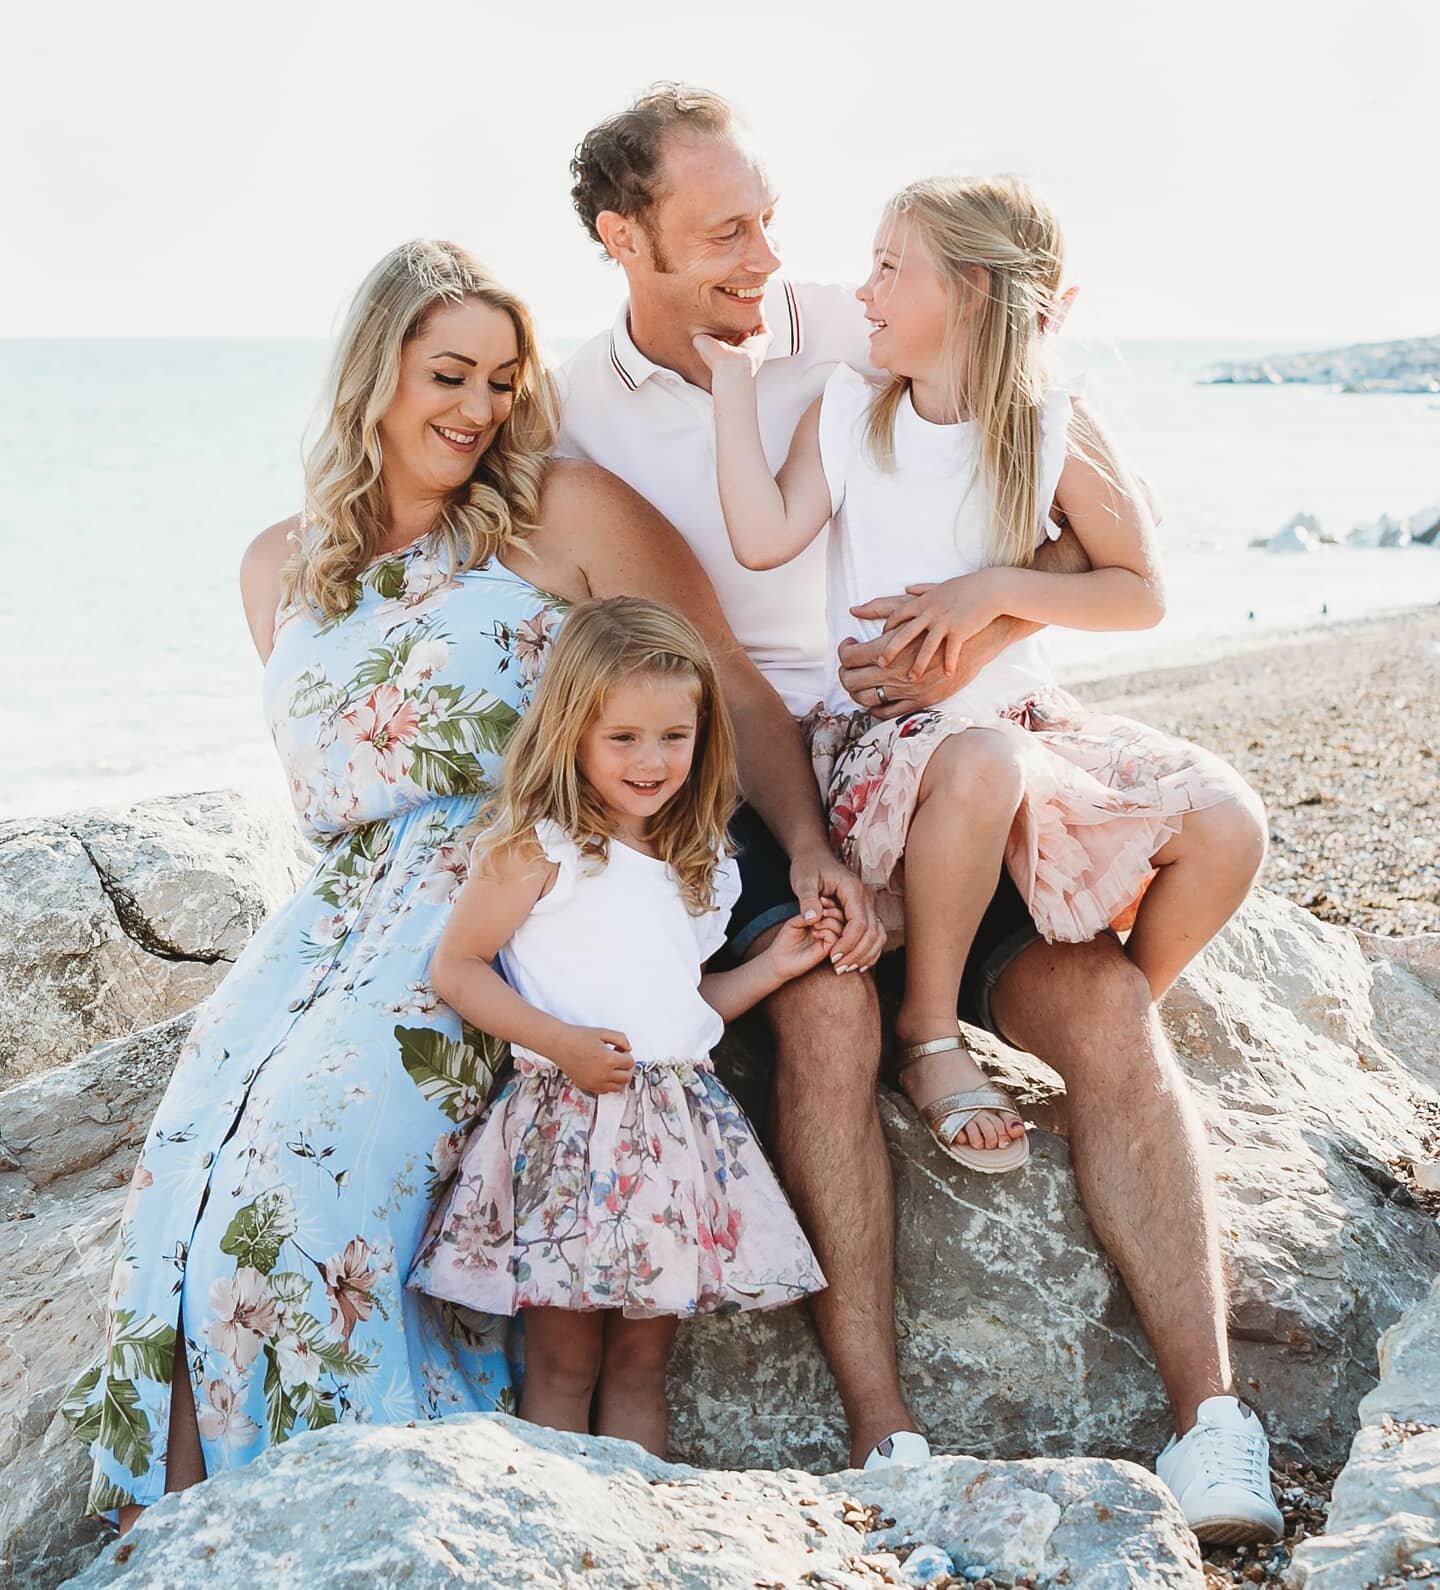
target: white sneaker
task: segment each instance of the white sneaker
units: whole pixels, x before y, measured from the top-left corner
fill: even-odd
[[[867,1471],[893,1466],[905,1466],[922,1464],[929,1461],[932,1456],[929,1444],[925,1437],[917,1432],[907,1430],[895,1432],[870,1450],[863,1463],[862,1470]]]
[[[1258,1418],[1248,1406],[1231,1396],[1214,1396],[1200,1403],[1195,1426],[1182,1438],[1172,1438],[1156,1462],[1157,1474],[1175,1496],[1192,1531],[1202,1543],[1224,1545],[1275,1543],[1284,1537],[1284,1518],[1274,1502],[1270,1482],[1268,1440]]]

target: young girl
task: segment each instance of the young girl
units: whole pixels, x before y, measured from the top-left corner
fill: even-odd
[[[1092,422],[1044,379],[1041,337],[1062,312],[1060,232],[1046,205],[1022,182],[939,180],[912,184],[888,206],[860,298],[872,327],[872,362],[891,376],[881,390],[842,365],[802,420],[777,479],[766,460],[755,415],[754,372],[762,349],[695,338],[712,374],[720,492],[735,557],[749,569],[773,568],[797,556],[829,522],[830,655],[846,635],[887,636],[882,664],[910,655],[916,679],[938,653],[954,673],[965,641],[999,615],[1090,630],[1150,627],[1164,612],[1151,526],[1138,485],[1119,478]],[[1016,643],[936,708],[881,722],[854,706],[833,672],[825,701],[807,723],[838,853],[877,890],[907,942],[906,986],[897,1024],[902,1082],[946,1153],[979,1171],[1007,1171],[1025,1162],[1029,1146],[1011,1100],[976,1067],[956,1029],[957,994],[968,950],[1004,860],[1046,939],[1078,942],[1135,923],[1126,947],[1158,998],[1242,901],[1264,853],[1263,812],[1231,771],[1210,754],[1127,719],[1091,713],[1055,686],[1037,639]],[[1073,529],[1093,565],[1087,574],[1051,575],[1028,567],[1043,537],[1059,535],[1052,509]],[[853,608],[903,587],[909,596],[884,624],[856,621]]]
[[[816,1261],[739,1106],[716,1078],[707,1055],[728,1021],[822,960],[838,938],[839,911],[827,910],[812,928],[790,923],[765,953],[736,970],[702,974],[702,963],[720,947],[740,882],[724,838],[736,795],[732,733],[705,644],[682,617],[662,605],[625,596],[578,606],[566,621],[506,757],[499,794],[432,962],[432,986],[468,1023],[511,1042],[517,1069],[468,1143],[455,1185],[433,1218],[408,1284],[488,1313],[525,1313],[526,1362],[520,1416],[555,1428],[626,1437],[663,1456],[666,1442],[665,1367],[679,1317],[785,1305],[824,1286]]]

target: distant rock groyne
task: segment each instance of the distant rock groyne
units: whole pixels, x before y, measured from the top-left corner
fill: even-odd
[[[1255,361],[1216,364],[1200,378],[1203,384],[1304,384],[1334,386],[1345,392],[1428,393],[1440,394],[1440,335],[1387,342],[1359,344],[1341,348],[1268,356]]]

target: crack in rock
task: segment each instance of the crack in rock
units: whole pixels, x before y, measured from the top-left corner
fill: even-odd
[[[134,896],[112,877],[102,865],[82,835],[72,829],[68,830],[84,852],[114,910],[118,924],[127,937],[148,954],[170,962],[207,964],[230,963],[234,958],[218,950],[186,950],[160,934],[145,915]]]

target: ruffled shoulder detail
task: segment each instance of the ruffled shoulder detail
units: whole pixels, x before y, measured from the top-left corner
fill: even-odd
[[[558,865],[559,870],[550,891],[535,904],[531,914],[542,914],[555,910],[569,900],[584,869],[585,862],[575,841],[559,824],[550,819],[540,819],[535,826],[535,836],[547,860]]]
[[[832,515],[837,512],[844,498],[846,468],[861,423],[875,394],[875,387],[848,364],[839,364],[829,377],[823,390],[819,422],[819,442],[822,465],[830,493]]]
[[[1071,394],[1056,387],[1048,392],[1041,407],[1039,459],[1037,489],[1038,501],[1043,505],[1041,526],[1037,530],[1036,545],[1058,538],[1061,532],[1052,515],[1052,507],[1068,452],[1068,430],[1073,411]]]
[[[690,918],[702,964],[724,944],[728,932],[730,917],[741,888],[738,864],[734,857],[724,856],[715,870],[713,886],[715,909]]]

